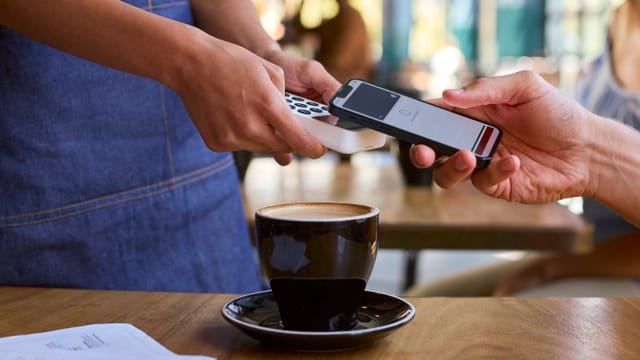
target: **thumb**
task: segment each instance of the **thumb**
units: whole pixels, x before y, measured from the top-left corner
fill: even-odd
[[[464,88],[459,89],[445,90],[443,93],[443,97],[448,104],[456,107],[465,108],[470,108],[485,105],[501,104],[516,105],[524,103],[542,95],[551,85],[544,80],[537,73],[530,71],[521,71],[516,73],[502,76],[480,78]]]

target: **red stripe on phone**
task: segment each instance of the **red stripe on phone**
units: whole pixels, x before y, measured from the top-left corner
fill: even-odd
[[[485,148],[488,143],[489,139],[490,139],[492,134],[492,133],[496,130],[490,127],[485,127],[485,130],[479,143],[476,149],[476,154],[483,154]]]

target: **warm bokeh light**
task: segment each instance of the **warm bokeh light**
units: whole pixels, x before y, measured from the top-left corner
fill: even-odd
[[[454,6],[454,0],[411,0],[411,18],[407,20],[411,25],[408,41],[407,66],[403,65],[400,70],[410,69],[410,74],[398,73],[404,82],[421,91],[438,91],[440,85],[431,83],[452,84],[468,81],[475,75],[488,75],[515,71],[523,67],[537,70],[540,62],[537,58],[544,58],[544,71],[554,72],[546,75],[561,88],[570,93],[583,62],[601,53],[604,42],[609,13],[622,0],[564,0],[539,2],[544,5],[544,24],[540,30],[544,37],[544,54],[525,55],[513,58],[501,56],[496,32],[498,28],[498,7],[503,6],[509,11],[521,2],[479,1],[476,16],[478,20],[476,40],[470,39],[476,43],[478,58],[470,61],[460,54],[466,54],[461,48],[462,44],[452,30],[452,15],[451,11],[468,8],[471,2],[460,1]],[[335,16],[338,10],[337,0],[253,0],[257,7],[264,27],[273,38],[280,40],[286,36],[284,22],[300,10],[300,21],[304,27],[313,28]],[[371,44],[371,57],[378,64],[382,58],[383,20],[383,7],[407,5],[404,1],[383,0],[350,0],[351,5],[361,13],[367,27]],[[304,46],[293,46],[287,43],[285,47],[305,56],[313,56],[312,51],[305,50]],[[527,62],[536,61],[535,66],[527,66]],[[452,81],[445,77],[454,77]]]
[[[263,27],[268,34],[274,39],[279,40],[284,36],[284,28],[282,24],[282,21],[284,13],[284,7],[280,0],[261,0],[259,1],[254,1]]]

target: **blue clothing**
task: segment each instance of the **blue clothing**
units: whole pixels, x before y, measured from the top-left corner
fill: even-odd
[[[625,90],[618,82],[613,73],[610,50],[610,43],[607,42],[603,53],[588,66],[578,83],[576,95],[579,102],[587,109],[596,114],[619,121],[640,130],[640,93]],[[639,230],[636,227],[599,202],[590,198],[584,198],[584,216],[595,225],[594,240],[598,242]]]
[[[30,40],[0,25],[0,285],[48,286],[105,289],[241,293],[261,289],[245,219],[233,157],[228,153],[214,153],[206,148],[177,94],[155,81],[111,69],[61,52]],[[188,1],[137,0],[128,2],[153,13],[191,24],[193,20]]]

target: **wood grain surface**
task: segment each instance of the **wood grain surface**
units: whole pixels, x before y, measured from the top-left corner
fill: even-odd
[[[124,322],[133,324],[176,353],[207,355],[225,359],[511,359],[640,359],[640,298],[408,298],[418,310],[415,319],[388,337],[370,346],[354,350],[328,353],[308,353],[283,351],[263,346],[226,322],[220,314],[221,306],[235,295],[102,291],[0,287],[0,336],[24,334],[87,324]]]

